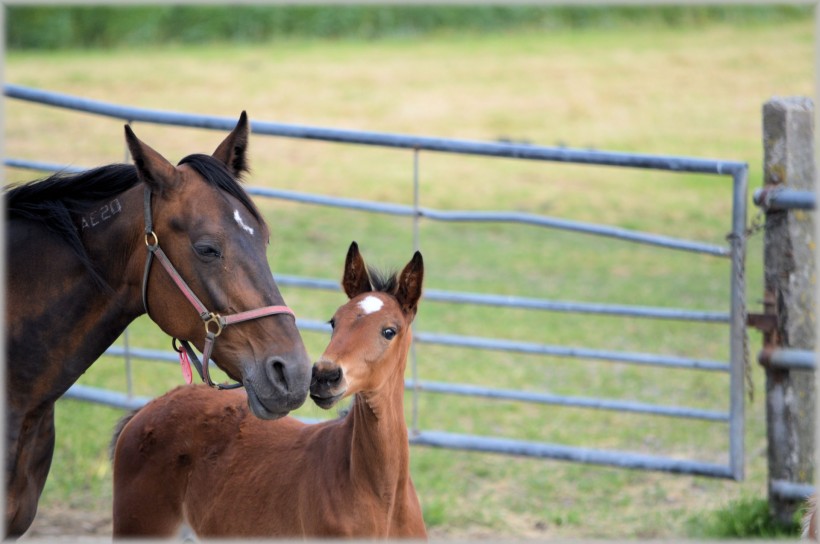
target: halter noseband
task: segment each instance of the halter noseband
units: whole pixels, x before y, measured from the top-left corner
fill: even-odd
[[[183,294],[193,306],[205,324],[205,340],[203,352],[203,363],[200,362],[187,340],[179,340],[203,381],[210,386],[217,389],[230,389],[241,387],[242,383],[226,384],[213,384],[209,374],[209,363],[215,340],[221,333],[223,329],[229,325],[272,315],[285,314],[295,317],[294,312],[286,306],[273,305],[225,316],[209,311],[194,293],[177,271],[159,245],[158,235],[153,231],[151,204],[151,190],[146,186],[144,195],[145,241],[148,252],[142,285],[142,298],[145,311],[150,317],[147,302],[147,289],[150,269],[155,256],[160,263]],[[172,344],[177,353],[183,353],[176,345],[175,337]]]

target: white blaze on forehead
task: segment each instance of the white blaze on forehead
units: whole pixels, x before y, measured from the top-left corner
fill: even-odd
[[[246,224],[240,215],[239,210],[234,210],[234,218],[238,225],[247,232],[252,235],[254,234],[254,229]]]
[[[363,310],[365,314],[370,314],[375,312],[381,309],[384,305],[383,301],[376,297],[371,295],[372,296],[368,296],[359,302],[358,306]]]

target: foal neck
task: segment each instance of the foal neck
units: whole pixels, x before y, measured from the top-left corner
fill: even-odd
[[[387,382],[379,390],[356,393],[347,417],[351,432],[351,469],[354,473],[360,471],[376,486],[390,486],[394,491],[397,484],[407,481],[409,474],[409,445],[408,432],[404,412],[404,370],[406,366],[406,354]]]

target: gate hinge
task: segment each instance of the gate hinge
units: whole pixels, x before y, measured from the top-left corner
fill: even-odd
[[[777,323],[777,319],[776,315],[769,313],[749,313],[747,316],[746,326],[754,328],[765,334],[770,334],[776,331]]]

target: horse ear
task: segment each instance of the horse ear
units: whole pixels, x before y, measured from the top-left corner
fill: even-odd
[[[220,145],[216,149],[212,155],[216,159],[224,163],[235,178],[240,179],[244,173],[249,171],[246,153],[248,145],[249,124],[246,112],[242,111],[236,126]]]
[[[140,180],[159,193],[171,186],[176,178],[176,169],[169,161],[149,146],[139,140],[129,125],[125,125],[125,138]]]
[[[416,251],[413,257],[400,274],[395,295],[403,312],[415,316],[420,298],[421,298],[424,269],[422,256],[420,252]]]
[[[357,243],[353,241],[350,246],[346,258],[344,272],[342,282],[342,286],[347,296],[351,299],[362,293],[372,291],[372,287],[370,281],[365,263],[359,251]]]

